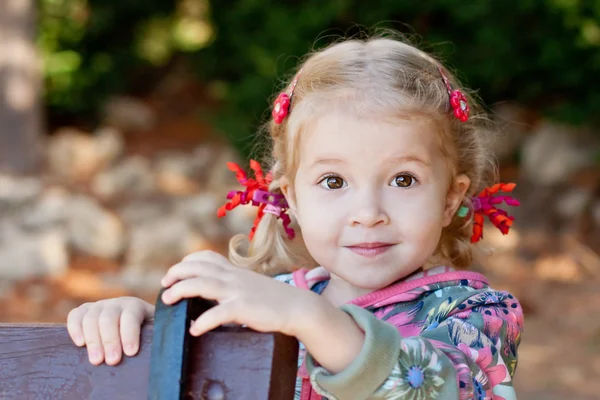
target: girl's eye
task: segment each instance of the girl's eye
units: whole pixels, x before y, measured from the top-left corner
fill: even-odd
[[[333,190],[334,189],[339,189],[345,186],[345,183],[343,179],[339,177],[335,176],[328,176],[319,182],[320,185],[327,189]]]
[[[416,181],[416,180],[412,175],[406,174],[400,174],[395,177],[391,182],[392,186],[394,186],[406,188],[412,186]]]

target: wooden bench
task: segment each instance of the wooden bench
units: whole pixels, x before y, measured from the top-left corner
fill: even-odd
[[[298,344],[296,339],[277,333],[261,333],[239,327],[222,327],[195,338],[188,333],[189,322],[213,304],[202,299],[184,300],[173,306],[165,306],[158,295],[154,321],[143,325],[139,353],[133,357],[125,357],[118,366],[94,366],[88,362],[87,349],[74,346],[64,324],[0,324],[0,399],[55,400],[145,399],[160,400],[198,399],[209,400],[280,400],[293,399],[298,355]]]

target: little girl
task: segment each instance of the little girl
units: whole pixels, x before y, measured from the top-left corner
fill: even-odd
[[[511,192],[514,184],[497,184],[487,188],[496,170],[487,146],[490,130],[484,112],[440,63],[416,48],[391,38],[372,38],[368,40],[347,40],[311,55],[274,104],[269,129],[273,149],[266,176],[257,162],[250,162],[255,177],[248,177],[236,164],[229,164],[245,190],[229,193],[229,202],[219,210],[220,217],[241,203],[257,207],[257,219],[246,243],[244,234],[231,239],[229,260],[210,251],[191,254],[169,269],[160,283],[167,288],[162,300],[169,305],[181,299],[198,296],[218,301],[218,305],[201,315],[190,327],[191,335],[199,335],[225,323],[243,324],[257,331],[281,332],[298,338],[301,343],[296,399],[516,399],[512,383],[523,324],[522,308],[510,293],[493,290],[483,275],[465,270],[471,263],[472,244],[480,239],[485,215],[506,235],[513,220],[497,204],[519,205],[512,197],[494,195],[500,191]],[[119,298],[85,304],[71,311],[68,318],[69,333],[77,346],[87,346],[91,363],[116,365],[124,354],[132,356],[138,351],[141,322],[153,315],[153,306],[137,298]]]

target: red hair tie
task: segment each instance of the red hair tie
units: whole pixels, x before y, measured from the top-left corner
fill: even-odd
[[[472,198],[474,217],[473,236],[472,234],[471,241],[473,244],[483,238],[483,230],[484,216],[488,216],[493,225],[501,231],[506,236],[515,218],[509,215],[506,211],[496,208],[496,205],[503,203],[512,206],[519,206],[520,204],[518,200],[510,196],[493,196],[499,192],[512,192],[516,185],[513,183],[499,183],[485,189],[476,196]]]
[[[302,72],[302,68],[296,75],[293,80],[291,86],[289,94],[285,92],[280,93],[275,102],[273,107],[272,114],[273,119],[276,124],[281,124],[286,117],[289,113],[289,109],[291,104],[292,97],[300,75]]]
[[[227,197],[230,201],[218,209],[217,216],[220,218],[225,216],[227,212],[232,210],[238,206],[250,203],[254,206],[258,206],[257,216],[254,221],[253,226],[248,236],[252,240],[257,227],[265,212],[270,213],[283,221],[284,228],[290,240],[294,238],[295,234],[293,229],[289,227],[291,220],[287,213],[288,205],[283,195],[270,192],[268,188],[272,180],[272,176],[270,172],[265,176],[259,163],[254,160],[250,160],[250,167],[254,172],[255,178],[248,178],[248,176],[238,164],[229,162],[227,165],[230,170],[236,173],[236,178],[246,189],[243,191],[232,191],[228,193]]]
[[[458,89],[453,90],[451,86],[449,81],[443,71],[441,67],[438,68],[448,92],[449,96],[449,101],[452,108],[454,116],[462,122],[466,122],[468,120],[470,111],[467,100],[466,96]]]

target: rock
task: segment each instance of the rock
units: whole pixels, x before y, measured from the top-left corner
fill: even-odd
[[[239,155],[230,148],[222,148],[218,153],[213,160],[208,177],[207,185],[209,189],[219,192],[227,190],[231,190],[234,188],[240,188],[240,185],[236,178],[235,173],[228,169],[226,163],[229,162],[233,162],[238,164],[244,168],[246,168],[240,160]],[[226,196],[226,191],[223,196]]]
[[[230,212],[222,219],[231,236],[242,233],[248,235],[254,223],[257,213],[257,207],[247,205],[245,206],[241,206]],[[291,225],[296,232],[298,232],[298,227]]]
[[[161,286],[160,281],[168,268],[181,260],[185,256],[194,252],[206,250],[220,250],[201,234],[190,229],[184,221],[171,217],[160,221],[156,221],[146,229],[142,226],[135,229],[126,259],[125,267],[122,272],[120,283],[129,289],[141,293],[156,293]]]
[[[93,199],[82,196],[77,196],[72,199],[69,205],[68,227],[69,229],[69,240],[73,247],[81,252],[99,257],[110,259],[115,259],[121,255],[126,245],[126,240],[124,227],[122,221],[114,214],[104,209]]]
[[[19,222],[24,229],[40,231],[63,226],[67,223],[68,210],[68,206],[70,195],[64,188],[56,186],[47,188],[37,200],[34,204],[19,216]]]
[[[212,250],[218,252],[218,248],[214,243],[210,241],[200,233],[190,230],[184,239],[182,243],[184,256],[195,252],[207,250]]]
[[[64,179],[71,181],[87,181],[97,172],[111,165],[123,155],[125,146],[124,139],[116,128],[104,127],[96,131],[94,136],[73,128],[64,128],[55,133],[50,139],[48,146],[48,161],[51,172]]]
[[[49,139],[47,156],[49,167],[52,173],[64,179],[71,181],[86,181],[101,167],[100,156],[97,152],[96,144],[94,138],[90,135],[73,128],[63,128],[57,132]]]
[[[190,230],[187,223],[184,219],[171,215],[164,215],[159,218],[144,222],[138,225],[132,227],[129,244],[126,254],[125,259],[126,268],[142,271],[146,271],[154,269],[163,271],[172,264],[179,261],[185,254],[186,249],[185,242]]]
[[[526,140],[523,149],[522,171],[530,181],[546,186],[555,184],[566,183],[573,174],[585,168],[594,166],[598,147],[592,136],[585,131],[549,122],[545,122]]]
[[[170,213],[172,209],[172,202],[170,199],[158,198],[151,198],[153,199],[136,200],[130,201],[119,208],[117,212],[127,226],[141,225],[146,222],[158,219],[161,217]]]
[[[577,262],[571,257],[565,254],[558,254],[560,255],[545,256],[540,258],[535,264],[535,272],[538,277],[544,280],[566,283],[571,283],[580,282],[583,278],[581,269]]]
[[[6,221],[0,227],[0,275],[1,279],[20,280],[41,276],[59,276],[67,270],[69,256],[66,236],[62,230],[56,229],[38,233],[26,233]]]
[[[6,208],[13,208],[21,206],[25,203],[32,203],[43,192],[43,184],[39,178],[31,177],[20,177],[2,174],[0,174],[0,217],[5,209]]]
[[[155,126],[156,122],[156,116],[153,110],[141,101],[134,98],[122,96],[117,96],[109,99],[106,103],[104,108],[105,120],[106,124],[115,127],[124,131],[148,130]]]
[[[593,193],[591,189],[585,188],[573,188],[563,193],[560,194],[555,205],[555,208],[559,216],[565,219],[571,220],[579,216],[583,213],[586,206],[592,199]]]
[[[144,271],[134,268],[125,268],[121,275],[120,283],[130,291],[134,291],[136,294],[153,293],[157,293],[161,286],[160,281],[164,275],[165,271],[154,270]]]
[[[219,155],[219,150],[213,145],[200,145],[195,148],[192,152],[191,157],[193,163],[193,167],[199,177],[203,182],[209,179],[210,177],[211,166],[214,165],[215,158]]]
[[[493,151],[495,155],[499,160],[503,160],[513,156],[518,151],[526,137],[527,133],[531,128],[529,121],[529,113],[526,109],[510,103],[505,103],[495,106],[493,114],[499,130],[499,134],[493,144]]]
[[[125,152],[125,141],[123,135],[118,129],[111,127],[103,127],[95,131],[94,138],[96,153],[100,161],[101,167],[106,167],[115,163]]]
[[[147,159],[140,156],[133,156],[126,159],[121,163],[110,169],[99,173],[94,179],[92,183],[92,190],[98,195],[105,199],[108,199],[123,195],[135,195],[142,196],[152,193],[155,189],[155,182],[154,177],[150,163]]]
[[[208,192],[180,199],[175,205],[175,212],[187,221],[194,230],[200,233],[210,241],[220,241],[231,236],[232,227],[235,228],[242,224],[245,229],[248,225],[247,219],[245,224],[240,223],[240,213],[234,212],[221,219],[217,218],[217,210],[226,200],[225,195],[219,196],[211,192]],[[251,221],[248,226],[253,226]]]
[[[186,255],[192,252],[211,248],[211,242],[205,238],[202,234],[191,229],[187,221],[179,215],[174,214],[164,215],[154,219],[145,221],[133,227],[131,233],[130,244],[125,257],[125,267],[122,274],[123,284],[134,290],[155,290],[159,288],[159,281],[169,267],[178,262]]]
[[[181,153],[164,154],[157,159],[155,168],[156,180],[159,189],[165,193],[173,195],[184,195],[197,192],[199,188],[198,181],[198,172],[196,169],[196,164],[193,157],[189,155]]]

